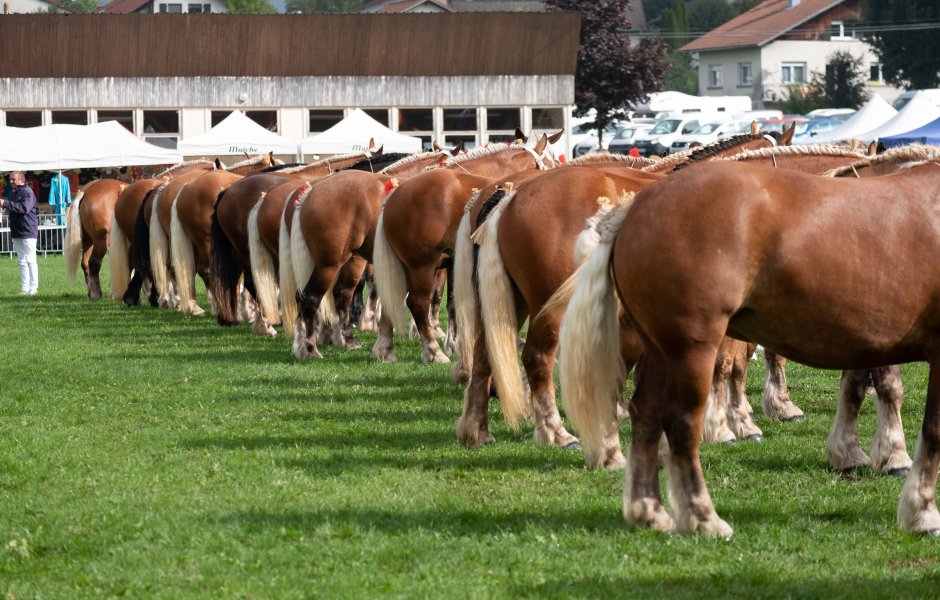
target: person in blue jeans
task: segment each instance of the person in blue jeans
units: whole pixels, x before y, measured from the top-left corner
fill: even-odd
[[[36,258],[36,246],[38,235],[38,216],[36,204],[36,198],[31,188],[25,184],[25,176],[23,172],[19,171],[11,173],[12,192],[7,196],[0,198],[0,207],[6,210],[9,216],[11,236],[14,250],[18,255],[21,283],[21,295],[35,295],[38,290],[38,270]]]

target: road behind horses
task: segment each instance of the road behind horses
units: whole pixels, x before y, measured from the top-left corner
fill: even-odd
[[[864,470],[845,475],[828,471],[824,444],[832,420],[839,373],[794,367],[788,372],[794,401],[807,412],[804,423],[773,423],[756,414],[765,442],[702,446],[703,466],[717,510],[736,530],[732,543],[629,529],[620,518],[623,474],[584,470],[581,453],[532,446],[530,428],[511,434],[492,402],[489,421],[497,443],[469,453],[456,443],[455,429],[463,391],[450,381],[448,365],[420,365],[418,341],[396,339],[400,365],[377,364],[369,353],[375,334],[358,334],[363,350],[322,349],[327,360],[299,363],[291,356],[289,340],[254,337],[245,326],[222,329],[211,319],[105,301],[88,302],[82,283],[66,283],[62,257],[39,258],[39,296],[18,297],[17,261],[0,256],[0,598],[95,598],[121,596],[154,598],[459,597],[503,598],[696,597],[932,597],[940,580],[940,543],[903,534],[892,522],[902,481]],[[926,365],[904,366],[904,425],[911,453],[923,413]],[[860,420],[860,435],[866,447],[874,430],[873,398],[867,398]],[[763,368],[755,361],[747,384],[750,403],[759,408]],[[621,427],[625,445],[630,424]]]

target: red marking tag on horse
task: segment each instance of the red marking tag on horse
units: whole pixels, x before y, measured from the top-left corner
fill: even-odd
[[[566,159],[564,155],[562,154],[558,156],[558,162],[562,164],[564,164],[566,163]]]
[[[394,189],[398,186],[399,180],[396,178],[392,178],[385,182],[384,186],[385,194],[388,194]]]

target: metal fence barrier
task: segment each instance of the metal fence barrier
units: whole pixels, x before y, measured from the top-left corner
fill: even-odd
[[[64,252],[64,245],[66,229],[65,220],[65,215],[48,212],[43,212],[39,217],[39,227],[37,243],[37,253],[45,256],[49,254],[60,254]],[[0,217],[0,255],[14,255],[8,215],[3,213]]]

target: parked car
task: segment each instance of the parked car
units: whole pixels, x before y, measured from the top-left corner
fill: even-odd
[[[635,146],[636,137],[642,132],[650,130],[653,126],[651,123],[631,123],[619,131],[611,141],[608,147],[608,151],[612,153],[628,154],[631,149]]]
[[[763,119],[758,121],[760,130],[765,131],[770,131],[781,132],[786,128],[790,127],[792,123],[797,127],[793,135],[799,135],[803,133],[810,123],[810,119],[802,117],[785,117],[780,119]]]
[[[637,135],[635,145],[641,156],[663,155],[668,154],[670,148],[675,139],[682,135],[691,133],[698,128],[702,120],[711,120],[715,118],[714,114],[708,115],[697,114],[693,117],[664,119],[656,122],[652,128]]]
[[[819,118],[838,117],[844,119],[846,119],[856,112],[855,109],[843,108],[826,108],[822,109],[816,109],[807,113],[805,117],[812,119]]]
[[[900,111],[913,97],[919,93],[923,93],[926,98],[931,101],[939,107],[940,107],[940,88],[932,88],[934,89],[911,90],[903,92],[895,100],[892,105],[896,110]]]
[[[592,129],[588,131],[581,137],[579,142],[573,145],[572,155],[576,158],[601,149],[606,150],[611,141],[624,126],[624,123],[618,121],[608,125],[603,131],[603,136],[599,144],[596,129]],[[583,125],[578,127],[584,127]]]
[[[687,150],[693,145],[707,145],[722,139],[736,135],[750,132],[751,120],[742,119],[727,121],[713,121],[702,124],[692,133],[680,136],[674,140],[670,148],[670,154]]]
[[[812,143],[815,136],[828,132],[842,125],[849,115],[842,115],[810,119],[809,123],[801,133],[794,136],[794,143]]]

